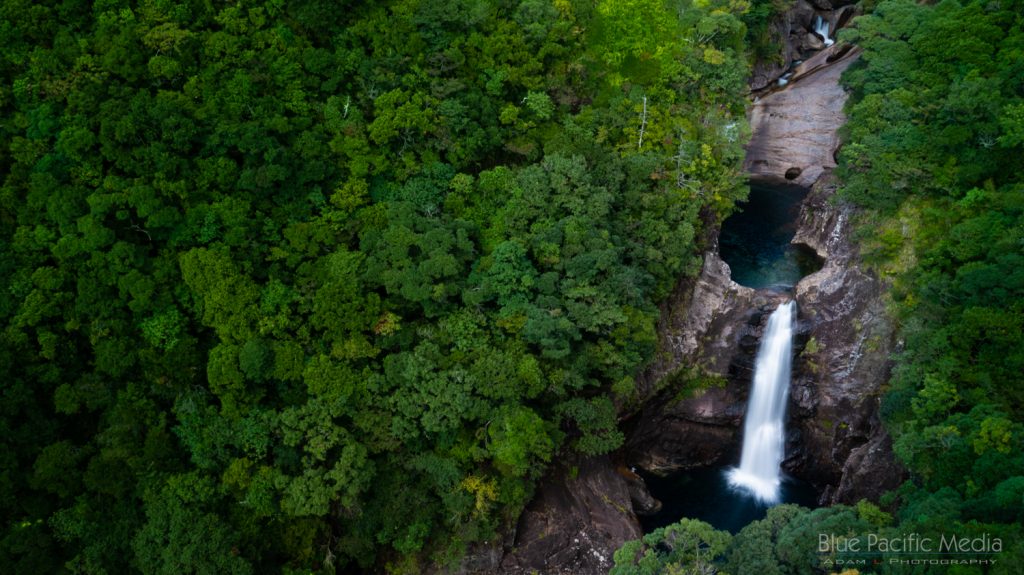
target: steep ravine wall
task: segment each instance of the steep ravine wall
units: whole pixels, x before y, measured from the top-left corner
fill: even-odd
[[[893,461],[890,441],[877,419],[878,388],[887,378],[894,337],[883,306],[884,285],[860,267],[851,238],[852,208],[829,201],[835,189],[831,176],[846,95],[838,84],[840,74],[859,56],[850,46],[823,46],[808,30],[815,15],[826,17],[833,30],[855,13],[845,0],[797,0],[791,10],[774,24],[784,55],[774,64],[756,66],[750,86],[756,95],[751,111],[752,137],[745,166],[754,181],[795,183],[812,189],[802,206],[796,241],[811,247],[826,262],[821,270],[803,279],[794,289],[799,311],[785,469],[820,489],[823,504],[872,498],[901,481],[902,473]],[[539,485],[533,500],[500,539],[475,546],[453,572],[464,574],[605,574],[611,568],[613,552],[625,542],[643,535],[636,515],[658,507],[633,469],[662,473],[732,461],[736,454],[757,347],[770,311],[792,294],[746,288],[731,281],[729,268],[717,254],[717,237],[710,236],[700,277],[682,281],[662,308],[657,356],[637,384],[644,403],[639,410],[624,414],[627,445],[611,457],[577,458],[557,463]],[[725,383],[694,397],[680,397],[667,378],[709,377]],[[777,85],[782,75],[789,74],[785,88]]]
[[[853,207],[832,201],[836,183],[828,171],[814,186],[803,205],[795,241],[813,247],[826,262],[821,270],[802,279],[795,288],[795,297],[801,309],[801,332],[810,338],[795,363],[791,394],[791,436],[784,468],[822,489],[821,503],[852,503],[864,498],[876,500],[881,494],[901,483],[905,473],[894,460],[890,438],[877,418],[882,385],[888,380],[895,343],[893,326],[885,311],[885,284],[862,268],[855,246],[851,242],[854,213]]]
[[[627,445],[627,462],[657,474],[730,462],[735,456],[751,378],[750,371],[767,315],[781,300],[794,296],[800,309],[790,401],[785,470],[819,489],[822,504],[874,499],[900,483],[903,473],[893,459],[890,440],[877,418],[880,387],[888,378],[895,337],[884,308],[885,285],[862,268],[852,239],[854,208],[833,200],[836,187],[832,174],[846,96],[839,83],[840,74],[860,56],[857,48],[837,44],[821,50],[794,69],[786,87],[763,93],[752,106],[750,117],[753,135],[747,150],[746,167],[753,183],[769,184],[794,183],[811,189],[802,205],[795,241],[812,248],[825,263],[822,269],[801,280],[790,295],[745,288],[730,281],[728,266],[713,251],[706,254],[704,267],[686,307],[663,319],[660,355],[646,377],[656,380],[676,372],[689,373],[698,366],[703,374],[724,378],[726,385],[680,401],[667,393],[651,403],[636,420]]]

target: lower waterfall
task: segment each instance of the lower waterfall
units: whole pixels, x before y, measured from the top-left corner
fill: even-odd
[[[780,466],[784,456],[784,421],[791,374],[793,323],[795,312],[795,302],[791,301],[779,306],[770,317],[756,357],[753,386],[746,414],[740,466],[730,470],[728,478],[731,486],[747,491],[762,503],[771,504],[779,502],[781,481]]]

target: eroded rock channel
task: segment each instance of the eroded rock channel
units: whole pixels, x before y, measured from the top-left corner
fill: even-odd
[[[816,252],[805,244],[793,242],[797,229],[801,204],[807,196],[808,190],[799,186],[758,184],[751,187],[748,201],[740,204],[738,211],[724,222],[719,237],[719,254],[730,267],[732,281],[751,288],[791,289],[802,278],[821,269],[823,262]]]

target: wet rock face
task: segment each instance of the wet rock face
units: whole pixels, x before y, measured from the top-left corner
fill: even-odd
[[[641,528],[632,510],[631,496],[643,498],[642,480],[637,484],[619,472],[606,456],[560,463],[540,485],[536,496],[520,517],[512,548],[498,565],[477,572],[484,573],[524,574],[528,573],[594,575],[607,573],[613,565],[613,553],[624,543],[642,536]],[[647,502],[653,506],[657,500]]]
[[[685,366],[697,365],[696,360],[712,363],[708,367],[712,372],[724,374],[729,362],[729,356],[734,338],[733,333],[743,322],[735,322],[737,310],[753,307],[756,291],[731,281],[729,267],[714,250],[705,254],[701,273],[695,282],[686,282],[681,288],[683,299],[680,305],[670,305],[663,309],[659,335],[658,352],[650,368],[641,376],[642,384],[657,382]],[[715,337],[707,337],[710,332]]]
[[[750,122],[753,134],[747,148],[745,168],[752,178],[774,184],[791,183],[810,188],[825,171],[835,167],[834,153],[840,143],[835,129],[843,123],[842,107],[847,97],[838,82],[841,73],[859,56],[859,50],[835,43],[794,69],[786,89],[767,94],[753,104],[750,114]]]
[[[874,433],[868,443],[855,448],[850,453],[843,468],[839,485],[834,491],[824,493],[823,498],[838,503],[853,503],[863,499],[876,501],[888,491],[896,488],[905,480],[907,475],[904,469],[895,463],[895,456],[892,451],[892,439],[885,433]]]
[[[903,481],[904,473],[894,461],[890,441],[877,416],[882,385],[888,380],[894,344],[893,326],[886,313],[884,301],[885,285],[861,267],[855,248],[849,240],[852,233],[854,211],[851,206],[829,202],[836,188],[830,175],[821,180],[804,203],[796,239],[814,249],[827,261],[823,269],[801,280],[796,287],[796,296],[809,340],[795,361],[791,397],[794,410],[793,427],[800,437],[800,446],[785,463],[787,470],[825,490],[823,503],[853,502],[865,497],[874,498]]]
[[[721,380],[725,386],[713,387],[679,398],[677,385],[671,386],[651,400],[636,418],[625,449],[626,458],[631,464],[658,475],[666,475],[683,470],[724,463],[736,457],[739,435],[759,342],[771,311],[789,296],[767,290],[756,291],[736,284],[728,279],[728,266],[713,253],[705,255],[705,266],[694,290],[694,297],[687,316],[677,325],[688,337],[676,337],[663,329],[661,344],[664,360],[651,369],[650,376],[675,378],[678,385],[688,379],[710,376]]]

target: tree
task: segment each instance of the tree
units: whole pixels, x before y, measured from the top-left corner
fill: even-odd
[[[611,575],[652,575],[662,573],[716,573],[732,538],[727,532],[716,530],[705,522],[689,519],[684,519],[667,527],[657,529],[639,540],[625,543],[614,555],[615,565],[610,572]]]

